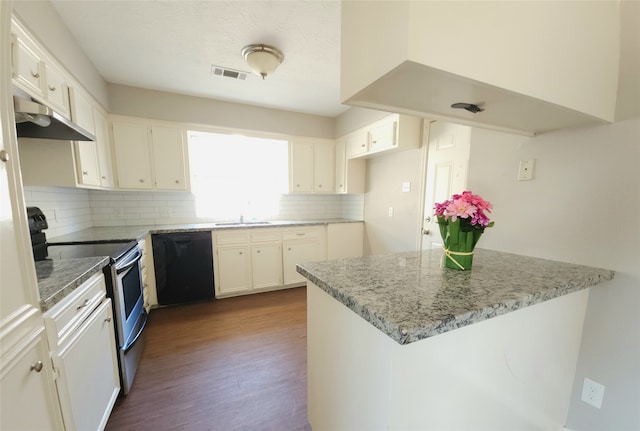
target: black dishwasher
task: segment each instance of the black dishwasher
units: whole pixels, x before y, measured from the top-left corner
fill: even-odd
[[[160,306],[179,304],[214,299],[214,283],[212,241],[211,232],[182,232],[178,233],[152,234],[152,242],[158,303]]]

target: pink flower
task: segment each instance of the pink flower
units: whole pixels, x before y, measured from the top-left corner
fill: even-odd
[[[473,216],[476,210],[476,207],[468,202],[468,201],[461,197],[461,198],[453,200],[446,208],[446,215],[450,216],[452,221],[455,222],[458,217],[466,219],[467,218]]]
[[[448,200],[441,203],[435,203],[434,207],[435,211],[435,214],[438,216],[443,217],[445,214],[446,209],[450,202]]]

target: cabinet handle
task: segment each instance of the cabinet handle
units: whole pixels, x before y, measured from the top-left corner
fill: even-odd
[[[303,236],[306,234],[304,233],[296,233],[297,236]]]
[[[106,176],[101,176],[102,179],[106,179]]]
[[[83,171],[83,175],[88,175],[88,171]]]
[[[258,254],[262,252],[259,250],[256,251]]]
[[[179,180],[175,180],[175,183],[178,184],[181,182]]]
[[[297,184],[296,187],[300,187],[300,184]]]
[[[322,184],[319,184],[318,187],[321,188],[322,186]]]
[[[363,143],[364,144],[361,144],[362,149],[363,148],[367,145]]]
[[[112,321],[112,319],[110,316],[106,318],[105,317],[104,322],[108,323]]]
[[[238,253],[241,255],[244,253],[241,251]]]
[[[82,305],[77,306],[76,310],[78,311],[79,310],[88,306],[92,301],[90,299],[86,299]]]
[[[144,179],[140,179],[140,181],[139,179],[140,183],[144,183]]]
[[[43,363],[42,361],[38,361],[33,365],[31,365],[30,370],[31,371],[35,371],[38,373],[40,373],[42,371],[43,367]]]
[[[288,251],[291,251],[291,248],[289,246]]]
[[[5,162],[5,163],[9,161],[9,154],[6,150],[2,149],[1,151],[0,149],[0,161]]]
[[[48,88],[50,91],[54,92],[56,91],[56,87],[54,86],[48,86]]]
[[[33,77],[37,79],[40,78],[40,74],[37,72],[35,72],[31,71],[32,78]]]

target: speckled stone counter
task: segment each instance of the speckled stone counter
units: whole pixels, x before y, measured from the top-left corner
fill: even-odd
[[[234,224],[230,225],[222,223],[201,223],[169,225],[114,226],[112,227],[94,227],[67,234],[49,238],[49,243],[89,241],[140,240],[148,234],[160,233],[189,232],[232,229],[254,229],[274,227],[286,227],[320,225],[325,225],[333,223],[341,223],[362,222],[361,220],[339,219],[324,219],[320,220],[308,220],[288,221],[278,220],[270,221],[265,224]]]
[[[101,271],[103,267],[107,265],[108,261],[108,257],[91,257],[89,258],[84,258],[57,260],[51,260],[49,259],[35,262],[36,271],[40,296],[40,307],[42,312],[46,312],[57,303],[87,280],[94,274]]]
[[[614,277],[613,271],[487,250],[476,249],[472,271],[459,271],[440,267],[441,250],[434,250],[302,264],[296,269],[309,280],[400,344],[407,344],[462,327],[599,284]]]

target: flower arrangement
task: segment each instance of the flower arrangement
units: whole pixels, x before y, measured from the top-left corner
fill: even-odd
[[[446,267],[455,269],[466,270],[471,268],[473,256],[473,250],[485,229],[494,225],[486,214],[491,212],[492,204],[470,191],[465,191],[461,194],[454,194],[452,198],[441,203],[436,203],[434,207],[441,234],[443,239],[444,258]]]

